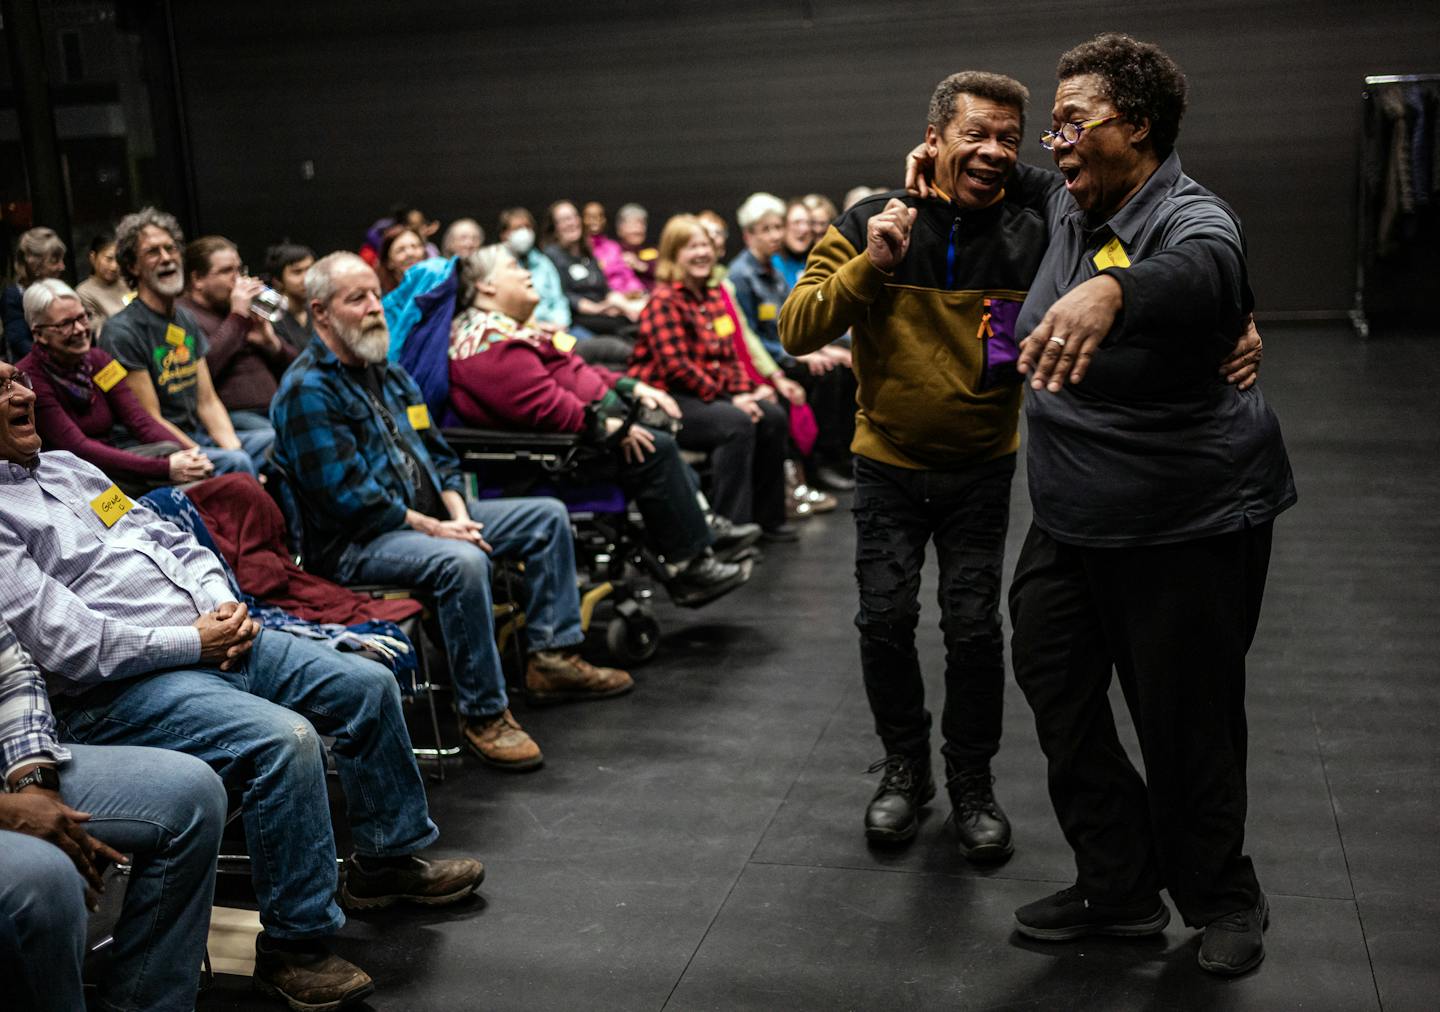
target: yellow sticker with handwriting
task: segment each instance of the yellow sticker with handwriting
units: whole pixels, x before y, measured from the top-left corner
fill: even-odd
[[[1103,246],[1093,259],[1097,268],[1101,270],[1112,267],[1119,268],[1127,268],[1132,265],[1118,237],[1113,237],[1110,241]]]
[[[427,405],[423,403],[407,406],[407,417],[412,428],[417,431],[428,429],[431,423]]]
[[[658,250],[654,248],[644,248],[639,251],[638,256],[642,261],[651,261],[658,258]]]
[[[127,375],[127,371],[118,360],[113,360],[94,375],[93,380],[96,386],[103,392],[109,392],[121,380]]]
[[[777,313],[777,306],[773,303],[759,303],[757,315],[760,321],[771,321],[776,319]]]
[[[563,353],[568,353],[576,346],[577,340],[573,335],[563,332],[556,332],[552,337],[552,344],[555,348]]]
[[[725,338],[732,336],[735,331],[735,324],[728,315],[715,318],[713,322],[715,332],[718,337]]]
[[[183,328],[171,322],[167,327],[165,334],[165,338],[166,342],[174,346],[179,347],[184,346],[186,342],[186,333]]]
[[[122,491],[117,486],[112,484],[104,493],[92,500],[90,504],[92,509],[107,528],[113,527],[116,522],[135,505],[133,501]]]

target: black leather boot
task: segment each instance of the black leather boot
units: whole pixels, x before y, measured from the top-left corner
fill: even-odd
[[[956,833],[957,847],[961,856],[974,863],[996,863],[1006,861],[1013,853],[1010,822],[993,795],[993,778],[988,767],[957,768],[946,780],[952,804],[952,819]]]
[[[871,773],[883,771],[880,783],[865,812],[865,832],[869,840],[881,843],[899,843],[911,840],[915,835],[918,825],[918,809],[934,797],[935,786],[928,759],[895,754],[887,756],[867,769]]]

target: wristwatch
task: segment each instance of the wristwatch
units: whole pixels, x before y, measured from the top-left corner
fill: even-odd
[[[29,786],[38,786],[46,790],[56,792],[60,791],[60,780],[58,772],[55,767],[46,765],[36,767],[16,780],[9,788],[11,793],[17,793]]]

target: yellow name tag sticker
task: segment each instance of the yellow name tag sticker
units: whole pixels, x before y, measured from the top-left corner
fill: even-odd
[[[1118,237],[1113,237],[1092,259],[1097,268],[1103,270],[1110,267],[1121,268],[1127,268],[1132,265]]]
[[[118,360],[113,360],[93,376],[94,384],[103,392],[109,392],[121,380],[127,375],[127,371]]]
[[[757,316],[760,321],[771,321],[777,318],[777,306],[773,303],[759,303]]]
[[[111,528],[118,520],[134,506],[133,501],[122,491],[117,486],[112,484],[105,492],[90,502],[91,508],[107,528]]]
[[[423,403],[407,406],[407,417],[412,428],[417,431],[428,429],[431,423],[427,405]]]
[[[552,344],[555,348],[563,353],[568,353],[577,345],[577,338],[570,334],[562,331],[552,335]]]
[[[735,324],[729,316],[719,316],[714,321],[714,329],[717,335],[722,338],[730,337],[735,331]]]
[[[658,258],[658,250],[653,248],[643,248],[638,253],[638,257],[643,261],[651,261]]]
[[[186,342],[186,333],[184,329],[173,323],[168,325],[165,334],[165,338],[166,342],[174,346],[179,347],[184,346]]]

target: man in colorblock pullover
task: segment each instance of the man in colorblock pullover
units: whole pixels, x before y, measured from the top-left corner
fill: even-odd
[[[1001,75],[967,72],[942,80],[931,99],[925,142],[940,196],[921,198],[897,191],[868,198],[844,213],[814,248],[806,270],[780,313],[780,334],[787,352],[810,353],[850,329],[859,391],[854,445],[861,666],[872,712],[886,755],[873,769],[884,773],[865,814],[866,837],[879,842],[906,842],[916,834],[918,808],[933,796],[927,709],[914,637],[919,612],[918,591],[926,543],[934,539],[940,570],[941,623],[946,645],[946,696],[940,725],[959,852],[973,861],[1004,861],[1012,852],[1010,824],[993,796],[990,761],[999,749],[1004,673],[999,594],[1021,399],[1014,322],[1048,242],[1042,202],[1059,177],[1017,164],[1027,92],[1018,82]]]

